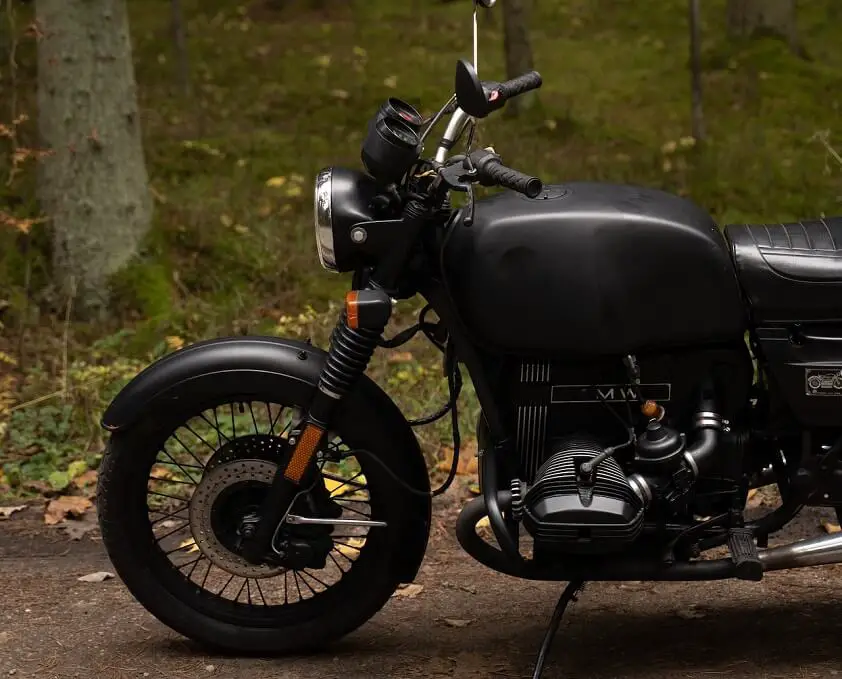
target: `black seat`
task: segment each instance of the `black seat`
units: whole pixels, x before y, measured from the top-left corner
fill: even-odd
[[[724,230],[730,243],[742,288],[749,301],[755,323],[781,323],[842,320],[842,217],[787,224],[730,225]]]

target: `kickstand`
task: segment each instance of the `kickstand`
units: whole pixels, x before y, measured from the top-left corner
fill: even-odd
[[[568,606],[572,601],[576,601],[576,596],[584,585],[584,580],[576,580],[568,583],[561,596],[555,608],[548,628],[541,646],[532,679],[540,679],[545,664],[546,658],[557,632],[564,613]]]

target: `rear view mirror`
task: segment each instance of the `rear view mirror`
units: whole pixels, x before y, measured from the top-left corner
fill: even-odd
[[[477,118],[486,117],[490,111],[490,106],[486,95],[478,76],[472,64],[464,59],[460,59],[457,63],[455,82],[455,93],[459,107],[471,116]]]

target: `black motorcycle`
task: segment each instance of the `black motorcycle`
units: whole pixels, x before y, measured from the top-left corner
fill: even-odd
[[[463,366],[470,373],[482,410],[477,426],[481,495],[464,505],[455,529],[461,546],[485,567],[519,578],[568,582],[535,668],[537,677],[563,610],[583,582],[605,580],[696,581],[735,578],[758,581],[769,571],[842,562],[842,533],[770,548],[767,541],[805,506],[842,506],[842,218],[787,224],[731,225],[722,232],[707,213],[686,199],[648,188],[597,183],[544,184],[506,165],[492,149],[471,149],[474,125],[510,99],[542,85],[536,72],[505,82],[480,81],[470,62],[457,64],[454,97],[429,121],[402,100],[389,99],[371,120],[361,153],[365,171],[336,167],[321,170],[315,181],[315,227],[320,263],[330,271],[355,273],[327,352],[306,343],[271,337],[235,337],[199,342],[157,361],[126,386],[103,415],[103,426],[112,433],[99,478],[99,513],[105,545],[117,571],[138,601],[169,627],[202,643],[238,652],[287,652],[319,647],[357,629],[383,606],[401,583],[413,581],[426,550],[434,493],[416,437],[409,421],[364,372],[377,347],[394,347],[420,332],[441,350],[451,398],[436,416],[455,415]],[[417,295],[427,300],[417,324],[391,338],[383,337],[396,301]],[[744,512],[750,489],[776,483],[783,501],[777,510],[749,521]],[[432,160],[422,158],[423,143],[442,118],[450,119]],[[474,201],[476,184],[508,189]],[[704,559],[704,552],[725,545],[729,558]],[[466,192],[463,208],[452,208],[450,192]],[[476,527],[487,516],[493,540]],[[448,155],[464,135],[465,152]]]

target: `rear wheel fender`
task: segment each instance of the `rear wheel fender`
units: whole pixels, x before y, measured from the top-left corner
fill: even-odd
[[[296,403],[307,404],[317,387],[319,375],[327,356],[326,352],[309,344],[292,340],[268,337],[237,337],[215,339],[193,344],[156,362],[141,372],[117,395],[102,417],[102,426],[109,431],[122,434],[143,421],[160,413],[201,409],[203,402],[212,402],[222,397],[236,398],[257,387],[268,390]],[[424,458],[416,438],[402,413],[390,398],[368,376],[363,376],[343,401],[335,417],[367,422],[395,446],[394,455],[382,461],[400,478],[413,488],[426,492],[430,490],[429,478]],[[402,521],[405,540],[398,555],[396,577],[403,583],[414,579],[425,553],[430,526],[431,498],[407,493],[407,515],[396,518]]]

